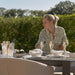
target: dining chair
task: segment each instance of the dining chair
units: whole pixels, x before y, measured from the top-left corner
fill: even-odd
[[[45,64],[38,62],[30,60],[24,59],[8,58],[0,58],[0,75],[53,75],[54,72],[54,68],[52,66],[48,66]]]
[[[7,67],[7,63],[8,63],[7,59],[1,58],[0,59],[0,75],[8,75],[8,73],[7,70],[8,72]]]

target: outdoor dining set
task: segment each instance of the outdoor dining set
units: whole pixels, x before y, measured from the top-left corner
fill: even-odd
[[[34,49],[29,51],[29,53],[26,53],[16,54],[16,51],[18,50],[14,49],[14,43],[10,43],[9,41],[5,42],[5,40],[2,44],[2,50],[0,56],[0,75],[75,75],[74,73],[75,71],[75,53],[70,53],[70,52],[65,50],[65,49],[62,51],[60,51],[52,50],[50,54],[48,55],[42,55],[43,53],[43,51],[41,50],[43,46],[42,47],[41,45],[41,49]],[[57,72],[57,68],[59,68],[58,70]],[[60,69],[61,66],[61,71]],[[42,43],[40,44],[42,45]],[[51,45],[50,46],[51,48]]]

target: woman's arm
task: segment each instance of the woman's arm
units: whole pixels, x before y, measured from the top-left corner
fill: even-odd
[[[41,49],[40,44],[41,41],[44,42],[44,36],[45,38],[44,34],[45,36],[44,32],[44,28],[40,33],[39,35],[39,39],[37,43],[35,44],[35,48]]]
[[[63,42],[65,42],[67,47],[68,43],[68,42],[65,30],[64,29],[63,27],[63,32],[62,43],[59,48],[59,50],[63,50]]]

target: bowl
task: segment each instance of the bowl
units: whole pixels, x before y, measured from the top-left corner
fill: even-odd
[[[42,50],[38,49],[33,49],[35,50],[30,50],[29,53],[31,55],[34,57],[38,57],[42,56],[43,52]]]

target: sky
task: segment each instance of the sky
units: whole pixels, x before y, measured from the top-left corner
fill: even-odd
[[[45,11],[50,9],[52,6],[52,8],[61,1],[67,1],[65,0],[0,0],[0,7],[3,7],[7,9],[23,9],[36,10],[41,10]],[[75,3],[75,0],[68,0],[70,1]]]

